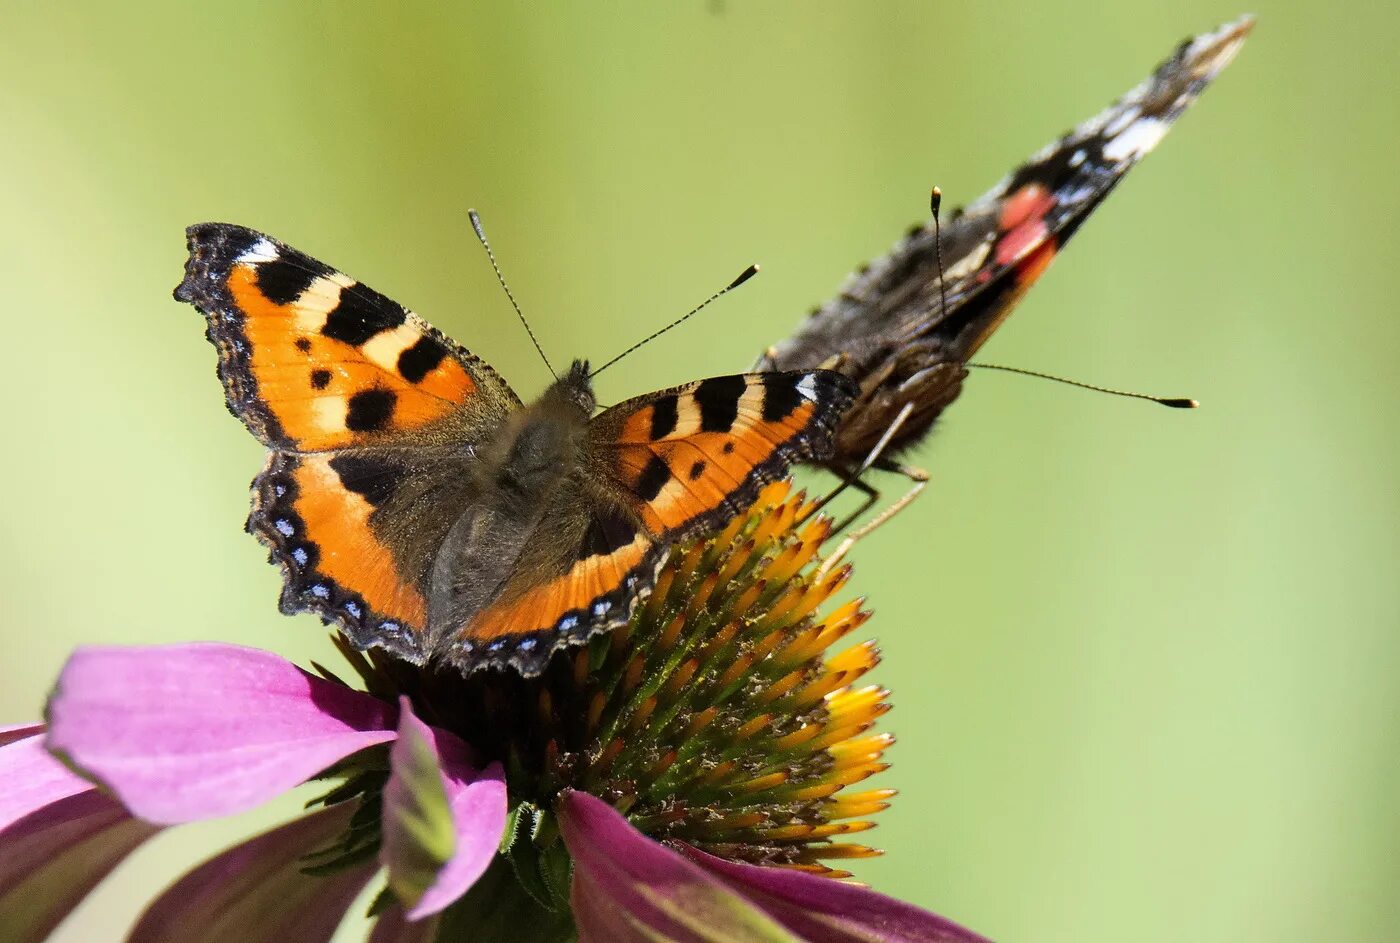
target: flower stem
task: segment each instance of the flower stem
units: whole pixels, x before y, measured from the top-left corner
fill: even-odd
[[[541,905],[519,882],[511,865],[505,856],[497,855],[494,861],[466,895],[444,912],[435,943],[517,943],[523,939],[543,943],[572,943],[577,940],[577,931],[566,908],[554,912]]]

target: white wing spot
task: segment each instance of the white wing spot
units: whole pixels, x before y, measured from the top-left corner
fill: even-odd
[[[1115,116],[1112,121],[1104,130],[1105,136],[1112,137],[1121,133],[1141,116],[1141,110],[1136,106],[1132,106]]]
[[[353,279],[339,272],[333,272],[327,275],[318,277],[312,281],[297,299],[294,310],[295,327],[303,333],[308,334],[319,332],[325,325],[328,314],[339,305],[342,291],[357,284]]]
[[[1162,139],[1169,129],[1169,125],[1156,119],[1144,118],[1107,143],[1103,149],[1103,156],[1114,161],[1135,160],[1153,149]]]
[[[344,397],[323,397],[315,399],[312,403],[312,411],[314,415],[319,429],[326,432],[338,432],[346,429],[346,420],[348,409],[348,400]]]
[[[269,239],[261,238],[237,258],[238,263],[262,263],[277,259],[279,254],[275,245]]]
[[[383,369],[390,371],[397,370],[398,360],[403,351],[411,347],[423,336],[421,330],[409,320],[394,330],[380,332],[361,345],[361,355]]]
[[[945,272],[945,278],[950,281],[963,278],[977,272],[992,250],[992,241],[988,238],[976,246],[963,257],[948,267]]]

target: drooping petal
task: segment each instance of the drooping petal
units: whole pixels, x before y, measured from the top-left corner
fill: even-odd
[[[681,854],[640,834],[613,807],[585,793],[567,793],[560,805],[561,832],[576,864],[572,900],[582,943],[607,940],[748,941],[787,939],[821,943],[987,943],[983,938],[933,914],[869,890],[811,874],[726,862],[685,847]]]
[[[817,943],[853,941],[889,943],[985,943],[987,939],[936,914],[860,886],[788,869],[758,866],[721,859],[687,846],[680,846],[681,853],[713,875],[742,892],[749,899],[803,939]]]
[[[0,828],[4,828],[54,802],[95,789],[93,784],[72,773],[44,749],[44,725],[28,725],[0,730]]]
[[[358,804],[347,802],[300,817],[230,849],[194,869],[165,891],[144,913],[126,943],[184,943],[193,939],[206,943],[322,943],[331,939],[347,910],[378,868],[373,859],[324,877],[306,873],[303,857],[328,845],[344,833]]]
[[[0,726],[0,748],[18,740],[25,739],[44,732],[46,726],[41,723],[30,723],[4,726]]]
[[[109,787],[136,816],[168,825],[245,811],[297,785],[355,751],[393,739],[394,709],[370,695],[312,676],[275,654],[238,646],[200,643],[140,648],[94,647],[78,649],[65,665],[50,701],[48,746],[84,772]]]
[[[158,828],[132,818],[119,803],[68,771],[42,747],[43,725],[0,729],[0,902],[4,940],[19,943],[43,940],[102,878]]]
[[[580,943],[650,943],[660,939],[680,943],[773,943],[798,939],[697,865],[638,832],[609,805],[583,792],[566,793],[560,804],[560,830],[575,864],[570,903],[578,926]]]
[[[383,836],[381,855],[391,888],[407,908],[406,917],[412,922],[439,912],[461,897],[488,867],[499,845],[507,817],[506,786],[499,762],[480,771],[472,761],[470,748],[452,733],[428,726],[415,716],[406,697],[401,702],[398,736],[391,751],[391,773],[383,794]]]

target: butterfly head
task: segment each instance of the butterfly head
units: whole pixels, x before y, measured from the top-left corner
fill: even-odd
[[[592,416],[597,404],[591,381],[588,360],[574,360],[568,370],[554,382],[544,395],[545,400],[581,411],[585,419]]]
[[[493,460],[487,453],[486,460],[499,462],[495,480],[513,492],[533,496],[532,500],[539,501],[575,465],[596,404],[585,361],[575,361],[567,372],[554,381],[536,402],[517,413],[508,431],[499,437],[496,444],[500,450]]]

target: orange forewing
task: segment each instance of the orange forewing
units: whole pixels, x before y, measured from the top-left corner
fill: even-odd
[[[458,360],[445,356],[415,384],[398,371],[397,362],[402,353],[426,335],[413,318],[356,346],[321,334],[326,310],[334,309],[335,298],[322,297],[333,290],[352,291],[357,286],[343,287],[323,279],[295,301],[277,305],[258,288],[255,264],[234,265],[228,276],[228,294],[244,315],[243,332],[250,347],[249,368],[265,406],[298,451],[319,451],[361,445],[374,434],[410,430],[442,418],[472,395],[477,386]],[[377,429],[356,431],[347,424],[354,395],[367,391],[383,391],[392,395],[391,416]]]
[[[824,448],[833,421],[847,405],[854,390],[840,376],[822,371],[733,377],[702,381],[614,409],[633,408],[620,420],[611,446],[619,478],[639,500],[636,508],[646,528],[656,536],[672,540],[733,516],[752,498],[758,486],[795,460]]]
[[[626,473],[623,478],[635,487],[654,456],[664,462],[670,473],[670,478],[659,494],[643,507],[642,516],[648,528],[657,533],[683,529],[692,520],[724,506],[729,496],[736,492],[754,470],[773,458],[779,446],[801,432],[811,418],[814,408],[808,404],[787,420],[771,423],[756,419],[728,434],[701,432],[686,438],[618,449],[618,464]]]

